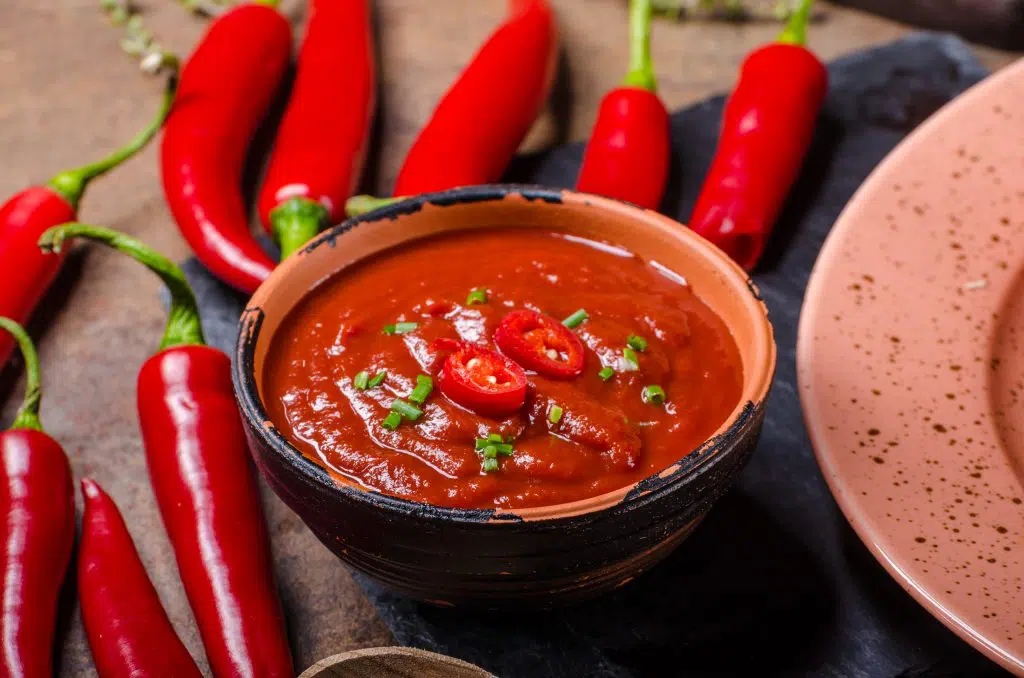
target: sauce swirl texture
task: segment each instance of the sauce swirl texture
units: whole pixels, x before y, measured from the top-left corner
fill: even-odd
[[[263,400],[275,425],[302,453],[330,471],[371,490],[436,505],[471,508],[544,506],[587,498],[629,485],[676,462],[714,433],[739,402],[742,385],[742,362],[729,330],[681,276],[617,248],[565,235],[524,229],[465,232],[418,241],[342,271],[307,294],[276,332],[265,365]],[[454,403],[437,385],[446,360],[460,345],[500,352],[494,336],[505,317],[526,310],[568,322],[583,347],[583,365],[577,376],[546,376],[525,366],[526,390],[521,407],[510,413],[483,415]],[[548,354],[555,361],[574,359],[549,347]],[[411,414],[395,400],[412,406]]]

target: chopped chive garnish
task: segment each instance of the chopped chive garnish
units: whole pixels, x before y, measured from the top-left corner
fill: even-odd
[[[477,438],[475,441],[475,450],[479,451],[483,449],[492,442],[485,438]]]
[[[623,349],[623,371],[636,371],[639,367],[638,357],[634,349],[628,346]]]
[[[648,348],[648,344],[647,340],[640,336],[636,335],[630,335],[627,339],[627,345],[637,351],[643,352]]]
[[[398,322],[400,323],[391,324],[384,326],[383,333],[387,335],[400,335],[414,331],[418,327],[418,323],[412,322]]]
[[[496,459],[498,454],[496,446],[492,445],[488,445],[483,449],[482,454],[485,459]]]
[[[589,316],[585,309],[580,308],[562,321],[563,325],[571,329],[576,327],[589,318]]]
[[[662,387],[658,385],[647,385],[642,391],[642,398],[644,402],[649,404],[660,405],[664,404],[666,398],[665,393]]]
[[[484,288],[473,288],[467,296],[466,303],[467,306],[477,304],[486,304],[488,300],[487,290]]]
[[[382,423],[383,427],[390,430],[395,430],[400,425],[402,418],[398,412],[392,411],[385,418]]]
[[[598,376],[600,377],[602,381],[608,381],[614,376],[615,372],[613,368],[609,367],[604,367],[598,372]]]
[[[501,435],[497,433],[492,433],[488,435],[488,441],[494,443],[502,443],[503,439]]]
[[[482,465],[482,470],[486,473],[494,472],[498,470],[499,466],[496,458],[484,458]]]
[[[365,371],[361,371],[353,378],[353,384],[356,388],[360,390],[364,390],[367,388],[369,381],[369,374]]]
[[[496,449],[498,454],[505,456],[509,456],[513,454],[514,449],[512,444],[508,443],[495,444],[494,446]]]
[[[553,424],[558,424],[562,418],[563,414],[563,408],[558,405],[552,405],[549,410],[549,421]]]
[[[422,415],[422,410],[407,402],[400,399],[396,399],[391,404],[390,408],[392,413],[396,413],[412,421],[414,421]]]
[[[382,370],[367,382],[367,388],[374,388],[380,385],[385,379],[387,374],[387,370]]]
[[[417,385],[408,397],[410,401],[422,405],[433,390],[433,381],[431,377],[424,375],[417,375]]]

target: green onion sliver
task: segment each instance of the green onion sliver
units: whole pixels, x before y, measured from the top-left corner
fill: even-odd
[[[503,441],[501,434],[497,433],[492,433],[488,435],[488,441],[494,443],[502,443]]]
[[[497,447],[493,445],[488,445],[482,450],[482,454],[485,459],[496,459],[498,455]]]
[[[660,405],[664,404],[666,397],[665,393],[662,387],[658,385],[647,385],[642,391],[641,395],[644,402],[649,404]]]
[[[503,443],[494,445],[496,450],[499,455],[507,456],[511,456],[514,450],[513,445],[509,443]]]
[[[563,408],[558,405],[552,405],[549,410],[549,416],[548,414],[549,421],[553,424],[558,424],[562,418],[563,414]]]
[[[635,371],[639,369],[639,364],[638,357],[634,349],[628,346],[623,349],[622,370],[625,371]]]
[[[478,451],[483,449],[492,442],[485,438],[476,438],[475,441],[475,447],[474,449]]]
[[[598,373],[599,378],[603,381],[608,381],[614,376],[615,372],[613,368],[609,367],[603,367]]]
[[[387,370],[382,370],[367,382],[367,388],[374,388],[380,385],[385,379],[387,374]]]
[[[647,340],[640,336],[636,335],[630,335],[627,339],[627,345],[631,348],[637,350],[635,351],[644,352],[648,348],[648,344]]]
[[[417,385],[408,397],[410,401],[422,405],[433,390],[433,382],[432,378],[426,375],[417,375]]]
[[[585,309],[580,308],[562,321],[563,325],[571,329],[576,327],[589,318],[589,316]]]
[[[413,421],[417,420],[422,414],[422,410],[411,404],[401,399],[396,399],[391,404],[390,408],[392,412]]]
[[[385,418],[382,423],[382,426],[387,429],[392,430],[397,429],[401,422],[402,418],[398,412],[392,411]]]
[[[484,458],[482,465],[482,470],[486,473],[494,472],[498,470],[499,466],[496,458]]]
[[[484,288],[473,288],[467,296],[466,303],[467,306],[477,304],[486,304],[488,300],[487,290]]]
[[[383,333],[387,335],[400,335],[414,331],[418,327],[418,323],[414,322],[401,322],[387,325],[383,328]]]
[[[354,387],[360,390],[364,390],[367,388],[369,381],[369,374],[365,371],[361,371],[353,378],[353,383]]]

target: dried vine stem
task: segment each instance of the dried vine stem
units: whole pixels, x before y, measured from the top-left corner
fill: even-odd
[[[133,4],[126,0],[100,0],[100,6],[114,26],[123,29],[124,34],[120,42],[121,50],[138,60],[140,68],[148,73],[156,73],[167,68],[177,68],[178,62],[176,56],[166,50],[156,41],[145,26],[141,15]]]

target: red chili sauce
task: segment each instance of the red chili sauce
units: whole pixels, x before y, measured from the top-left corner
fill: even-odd
[[[676,462],[714,433],[740,401],[742,362],[729,329],[699,298],[683,277],[618,248],[565,235],[528,230],[494,230],[441,236],[394,249],[345,271],[319,285],[292,312],[275,335],[265,365],[265,402],[274,424],[307,458],[372,490],[429,504],[470,508],[545,506],[595,496],[633,483]]]

